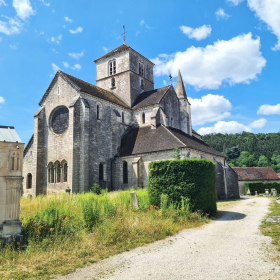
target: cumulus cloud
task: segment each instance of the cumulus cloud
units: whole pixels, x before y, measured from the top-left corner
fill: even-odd
[[[78,71],[82,69],[81,65],[80,64],[76,64],[72,67],[70,67],[74,70],[77,70]]]
[[[208,94],[198,99],[195,99],[189,98],[192,108],[192,121],[193,125],[202,125],[208,122],[213,122],[221,120],[230,116],[231,115],[229,111],[233,108],[229,100],[228,100],[224,97],[225,96]]]
[[[181,31],[190,38],[193,39],[200,40],[204,39],[209,36],[210,36],[212,29],[210,25],[204,25],[202,26],[197,28],[193,28],[186,26],[180,26]]]
[[[258,120],[256,120],[248,125],[252,128],[258,129],[261,128],[265,126],[267,122],[267,120],[263,118],[262,118]]]
[[[257,114],[262,115],[269,115],[278,114],[279,116],[280,112],[280,104],[275,105],[271,105],[265,104],[266,105],[261,105],[258,110],[257,113]]]
[[[276,45],[274,46],[273,50],[280,50],[280,1],[278,0],[248,0],[248,4],[251,10],[255,12],[257,17],[261,20],[266,23],[271,32],[277,36],[278,41]]]
[[[77,60],[79,60],[84,54],[83,50],[81,53],[68,53],[69,56]]]
[[[221,8],[215,12],[216,16],[218,20],[221,19],[225,19],[225,20],[229,18],[231,16],[227,14],[226,14],[224,10]]]
[[[15,17],[16,18],[12,18],[5,16],[3,16],[1,17],[7,19],[7,21],[1,21],[0,19],[0,33],[3,33],[9,36],[11,35],[15,35],[20,33],[22,29],[23,25],[23,24],[19,19]]]
[[[58,72],[56,71],[60,69],[59,68],[55,63],[52,63],[52,67],[54,72]]]
[[[66,62],[63,62],[64,67],[67,69],[69,66],[70,65]]]
[[[32,8],[31,4],[29,0],[13,0],[13,6],[15,9],[18,17],[22,19],[23,20],[25,20],[31,16],[36,14],[36,11],[32,9]]]
[[[227,2],[229,2],[233,4],[235,6],[236,6],[245,0],[227,0]]]
[[[248,83],[252,80],[256,79],[257,75],[261,73],[262,69],[266,64],[266,60],[262,56],[260,49],[260,38],[253,39],[251,33],[247,34],[242,34],[227,41],[223,40],[218,40],[212,45],[208,45],[204,48],[200,47],[190,47],[184,51],[179,51],[170,55],[166,54],[162,54],[151,60],[156,64],[155,69],[155,75],[157,76],[173,74],[171,76],[176,76],[180,68],[184,81],[198,89],[218,89],[223,83],[227,83],[230,85],[241,83]]]
[[[0,104],[5,104],[5,100],[1,95],[0,98]]]
[[[50,41],[51,39],[51,42],[57,43],[55,44],[59,44],[62,39],[62,35],[57,36],[59,37],[51,37]]]
[[[72,20],[70,18],[66,17],[64,17],[65,21],[70,22],[71,24]]]
[[[18,49],[17,48],[17,46],[15,45],[11,45],[10,43],[10,48],[14,50]]]
[[[229,133],[227,134],[234,133],[239,133],[244,131],[251,132],[251,128],[250,127],[243,124],[239,123],[235,121],[227,121],[229,122],[223,121],[219,121],[211,127],[203,127],[198,130],[198,133],[202,135],[213,133]]]
[[[3,5],[3,6],[7,6],[7,5],[4,0],[0,0],[0,6]]]
[[[81,27],[79,27],[74,30],[70,30],[70,33],[73,34],[81,33],[83,30],[83,28]]]

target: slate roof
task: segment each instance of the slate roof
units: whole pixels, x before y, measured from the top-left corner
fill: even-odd
[[[238,181],[252,181],[271,180],[280,180],[276,173],[275,172],[271,167],[233,167],[232,169],[237,173],[238,177]]]
[[[170,85],[167,86],[153,90],[141,93],[137,98],[132,106],[132,109],[137,109],[150,106],[153,105],[158,104],[163,97],[169,89],[172,86]]]
[[[156,64],[153,63],[148,59],[139,53],[129,46],[127,44],[123,43],[123,44],[116,48],[106,54],[95,60],[94,61],[95,63],[102,59],[104,59],[112,56],[118,53],[119,53],[123,52],[127,50],[131,50],[133,51],[142,57],[149,61],[154,65]]]
[[[75,85],[79,87],[82,92],[89,94],[93,96],[98,97],[104,100],[109,101],[116,104],[124,107],[129,108],[129,106],[127,105],[112,93],[106,90],[99,87],[86,82],[82,80],[65,73],[61,71],[61,73],[74,83]]]
[[[7,142],[22,143],[21,139],[20,138],[15,130],[16,129],[12,126],[0,126],[0,142]]]
[[[162,124],[155,129],[151,129],[151,126],[136,128],[131,129],[122,140],[119,156],[126,156],[168,150],[172,150],[175,148],[189,148],[219,156],[225,157],[226,156],[210,147],[201,140],[194,137],[186,134],[180,130],[163,126]]]

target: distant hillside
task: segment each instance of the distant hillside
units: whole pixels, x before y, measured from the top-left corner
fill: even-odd
[[[280,172],[280,133],[256,134],[251,133],[247,132],[232,134],[220,134],[222,133],[204,135],[202,138],[209,145],[218,151],[222,152],[228,156],[228,162],[231,166],[248,167],[254,167],[271,166],[276,172]]]

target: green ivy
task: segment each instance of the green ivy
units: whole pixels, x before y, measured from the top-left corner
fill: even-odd
[[[256,190],[259,193],[257,194],[264,193],[265,193],[265,189],[269,189],[269,190],[273,189],[273,188],[277,190],[277,193],[280,193],[280,183],[276,182],[267,183],[259,182],[245,182],[244,184],[245,192],[246,194],[249,188],[252,195],[254,195]]]

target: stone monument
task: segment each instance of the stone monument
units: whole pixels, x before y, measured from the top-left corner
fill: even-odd
[[[23,155],[24,145],[13,127],[9,126],[0,126],[0,241],[4,242],[4,244],[9,241],[22,242],[21,227],[21,223],[19,219],[20,207],[20,199],[22,192],[22,184],[23,176],[22,178]]]

